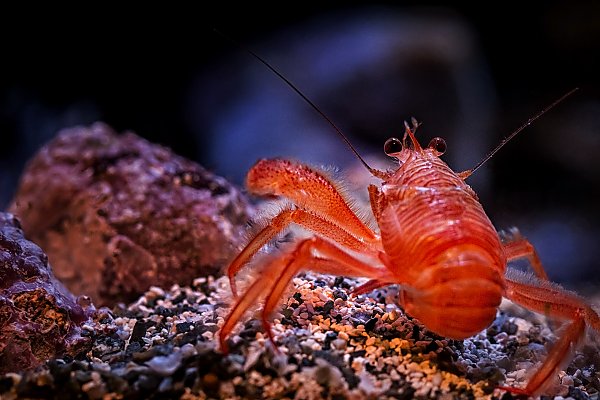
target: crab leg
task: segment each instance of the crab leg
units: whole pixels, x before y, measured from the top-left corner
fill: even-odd
[[[262,313],[262,322],[266,332],[272,340],[272,335],[268,318],[279,303],[283,293],[294,276],[302,270],[309,269],[316,272],[349,276],[365,276],[373,279],[390,280],[389,270],[380,266],[374,266],[347,253],[333,244],[319,237],[314,237],[300,242],[290,251],[284,253],[278,257],[271,260],[259,277],[240,298],[233,308],[221,329],[220,336],[220,345],[223,352],[227,352],[228,348],[225,341],[237,323],[243,315],[257,300],[261,295],[269,290]]]
[[[370,251],[380,250],[379,237],[352,210],[338,189],[324,174],[305,165],[279,159],[258,161],[248,173],[246,185],[249,191],[255,194],[269,196],[282,196],[291,200],[298,208],[294,209],[288,207],[282,211],[250,241],[242,251],[232,262],[227,270],[233,294],[238,296],[234,276],[261,248],[292,223],[297,224],[322,236],[330,239],[353,250]]]
[[[356,287],[352,290],[351,294],[355,296],[368,293],[380,287],[387,286],[398,283],[393,280],[388,281],[377,279],[371,279],[365,283]]]
[[[366,244],[338,226],[318,216],[301,209],[296,209],[286,208],[270,221],[246,246],[237,256],[228,267],[227,272],[230,282],[232,292],[237,298],[237,288],[235,282],[235,275],[261,248],[292,223],[299,225],[318,234],[328,238],[339,244],[356,251],[365,251]]]
[[[564,289],[558,285],[542,280],[516,270],[508,270],[506,276],[506,297],[515,302],[533,311],[544,314],[550,317],[568,321],[561,338],[555,343],[541,367],[533,375],[524,389],[503,387],[501,388],[519,394],[534,395],[542,390],[549,380],[563,365],[569,358],[569,354],[583,336],[586,325],[600,333],[600,316],[577,295]]]
[[[379,239],[377,234],[371,229],[356,215],[335,185],[321,172],[302,164],[280,159],[264,159],[259,161],[252,167],[247,176],[246,185],[250,192],[257,195],[286,197],[301,209],[304,209],[327,220],[367,243],[377,243]]]
[[[508,261],[524,258],[528,260],[533,270],[538,278],[548,281],[549,279],[545,270],[534,247],[527,239],[523,237],[516,230],[513,233],[513,237],[504,243],[503,247]]]

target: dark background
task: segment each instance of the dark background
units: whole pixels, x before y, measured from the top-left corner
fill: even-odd
[[[350,152],[328,126],[288,88],[241,49],[211,30],[215,27],[267,58],[319,105],[346,132],[362,154],[377,163],[385,159],[380,150],[385,137],[402,134],[402,121],[414,116],[425,123],[418,133],[425,143],[433,136],[444,136],[448,142],[447,162],[458,171],[473,166],[502,138],[568,90],[579,86],[579,91],[512,141],[470,180],[498,229],[516,225],[534,242],[553,279],[575,287],[588,282],[590,291],[599,286],[600,228],[600,78],[600,4],[578,1],[534,6],[527,3],[498,3],[484,7],[417,3],[344,6],[288,6],[286,10],[225,5],[220,10],[162,9],[138,10],[69,10],[69,14],[37,9],[4,14],[2,28],[2,76],[0,96],[0,207],[7,207],[26,161],[61,128],[103,120],[119,131],[132,130],[151,141],[158,142],[241,184],[245,171],[260,157],[280,155],[323,165],[337,165],[358,181],[362,179]]]

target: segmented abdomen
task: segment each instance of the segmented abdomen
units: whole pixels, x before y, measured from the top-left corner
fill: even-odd
[[[383,186],[384,202],[379,221],[383,245],[399,281],[405,285],[401,300],[406,311],[423,322],[428,328],[444,336],[460,339],[471,336],[489,325],[493,320],[503,293],[502,276],[505,266],[505,259],[497,233],[472,190],[439,158],[421,159],[408,160],[393,178]]]

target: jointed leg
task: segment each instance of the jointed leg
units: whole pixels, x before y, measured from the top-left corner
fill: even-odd
[[[231,263],[227,269],[227,272],[230,282],[232,292],[237,298],[237,288],[235,282],[235,275],[261,248],[292,223],[297,224],[322,236],[330,239],[349,249],[364,252],[369,250],[369,247],[362,241],[353,236],[338,226],[322,218],[301,209],[296,209],[286,208],[271,220],[246,246]],[[375,251],[371,247],[370,251]]]
[[[321,273],[338,275],[351,276],[370,277],[377,281],[382,280],[393,281],[392,277],[387,269],[383,267],[375,267],[355,258],[329,242],[318,237],[301,241],[294,251],[290,253],[291,259],[275,285],[267,297],[263,313],[263,317],[268,317],[278,304],[280,298],[288,284],[294,276],[302,270],[309,270]],[[315,249],[318,253],[318,256],[314,254]]]
[[[386,286],[398,283],[398,282],[393,280],[387,281],[382,280],[378,279],[372,279],[361,285],[356,287],[352,290],[351,294],[356,296],[362,294],[368,293],[380,287]]]
[[[373,214],[376,220],[379,220],[381,215],[383,203],[384,203],[384,197],[380,189],[375,185],[369,185],[368,188],[369,198]]]
[[[301,209],[306,210],[327,220],[367,243],[378,243],[378,237],[352,210],[336,186],[321,172],[302,164],[280,159],[262,159],[252,167],[247,176],[246,185],[249,191],[257,195],[280,196],[286,197]]]
[[[261,276],[255,280],[241,297],[237,300],[226,319],[220,331],[219,336],[220,348],[223,353],[227,354],[229,350],[226,339],[231,333],[237,323],[249,308],[257,304],[258,300],[275,281],[278,277],[278,273],[281,266],[281,261],[286,259],[273,259],[271,263],[266,266]]]
[[[378,236],[356,216],[333,183],[320,172],[303,165],[284,160],[275,159],[273,160],[260,160],[249,172],[247,178],[247,188],[254,194],[284,196],[291,200],[297,205],[297,209],[288,208],[283,210],[259,232],[232,262],[227,271],[233,294],[237,292],[234,277],[237,272],[254,256],[256,252],[292,223],[295,223],[320,235],[328,238],[350,249],[363,251],[374,251],[380,248]]]
[[[310,239],[306,239],[297,244],[291,251],[284,252],[280,257],[272,259],[261,275],[240,298],[226,319],[220,333],[220,342],[222,351],[227,352],[226,339],[246,310],[256,303],[261,294],[268,292],[262,314],[263,325],[268,335],[272,338],[268,318],[277,306],[284,291],[293,277],[302,270],[308,270],[323,273],[352,276],[363,276],[383,280],[392,280],[387,269],[380,266],[375,267],[350,255],[324,239],[316,237]],[[316,250],[319,255],[314,255]]]
[[[502,387],[504,389],[521,394],[533,395],[541,391],[549,380],[563,365],[570,357],[570,353],[584,334],[586,324],[600,333],[600,318],[594,310],[575,294],[564,289],[558,285],[548,282],[536,279],[532,276],[518,271],[508,271],[506,278],[506,297],[528,309],[555,318],[568,321],[567,326],[558,342],[553,346],[541,367],[530,379],[525,389]]]
[[[234,296],[236,292],[234,276],[261,248],[292,223],[297,224],[348,249],[373,255],[374,264],[379,264],[375,258],[381,247],[378,235],[369,228],[351,209],[347,202],[332,182],[322,173],[303,165],[283,160],[260,160],[249,172],[247,178],[247,187],[254,194],[286,197],[294,203],[297,208],[289,207],[283,210],[260,231],[233,261],[228,268],[228,274]],[[270,334],[267,318],[274,308],[279,297],[293,276],[302,268],[309,268],[318,272],[369,277],[384,280],[388,270],[384,267],[374,267],[349,255],[331,243],[318,237],[300,242],[294,250],[283,253],[269,262],[259,277],[247,290],[234,306],[221,330],[220,338],[222,350],[226,351],[225,340],[246,310],[256,303],[260,296],[271,288],[263,314],[263,322]],[[312,254],[312,250],[317,250],[319,255]]]
[[[505,253],[508,261],[524,258],[528,260],[534,272],[538,278],[545,280],[549,280],[546,272],[533,245],[525,238],[521,236],[517,229],[512,229],[507,240],[503,243]]]

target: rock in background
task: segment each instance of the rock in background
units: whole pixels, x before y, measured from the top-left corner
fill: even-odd
[[[62,131],[29,162],[10,208],[21,220],[26,234],[46,251],[55,269],[56,276],[74,293],[87,295],[100,304],[113,304],[119,301],[130,301],[153,285],[167,287],[174,283],[184,284],[199,276],[217,275],[239,243],[248,215],[248,205],[237,189],[198,165],[174,154],[168,149],[148,142],[132,133],[118,135],[105,124],[97,123],[89,127],[78,127]]]

